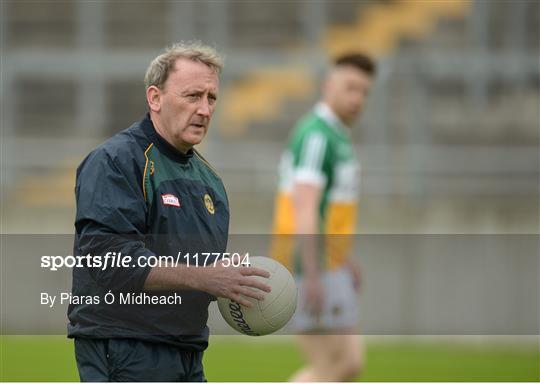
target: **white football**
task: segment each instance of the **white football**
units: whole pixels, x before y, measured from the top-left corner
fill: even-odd
[[[256,276],[251,278],[259,279],[271,287],[272,289],[270,293],[265,293],[265,299],[260,301],[252,298],[248,298],[253,304],[251,308],[244,307],[234,301],[227,298],[218,298],[218,307],[224,319],[231,327],[240,332],[252,336],[260,336],[269,334],[275,332],[283,327],[291,318],[295,312],[297,300],[297,289],[294,279],[288,269],[278,262],[271,258],[259,256],[248,257],[250,266],[260,268],[268,271],[271,275],[268,279]]]

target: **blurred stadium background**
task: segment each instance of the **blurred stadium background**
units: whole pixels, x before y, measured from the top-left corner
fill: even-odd
[[[1,9],[1,234],[68,234],[73,232],[75,167],[99,143],[139,119],[146,110],[142,77],[151,59],[173,41],[195,39],[214,44],[226,57],[219,104],[209,135],[200,149],[220,172],[228,189],[232,213],[231,232],[237,234],[264,234],[270,231],[279,156],[291,126],[316,100],[328,58],[349,50],[363,50],[376,56],[381,68],[368,107],[353,133],[362,164],[360,234],[539,234],[540,8],[538,0],[379,0],[245,1],[1,1]],[[506,338],[503,344],[485,337],[458,347],[444,339],[428,346],[410,340],[390,345],[376,338],[368,343],[368,380],[482,380],[540,380],[538,338]],[[70,343],[61,339],[3,337],[2,342],[2,380],[37,379],[75,380]],[[284,380],[294,367],[281,364],[290,339],[259,351],[260,345],[238,337],[234,342],[218,339],[207,355],[225,373],[230,350],[249,357],[263,356],[268,363],[277,362],[275,375],[252,369],[257,360],[249,360],[254,377],[240,373],[208,376],[212,380]],[[43,367],[33,376],[19,371],[28,364],[23,355],[41,359],[40,350],[59,366],[54,372]],[[532,266],[533,288],[538,288],[538,262],[514,267],[513,281]],[[404,262],[396,271],[405,280],[412,277]],[[3,312],[4,326],[15,321]],[[413,360],[402,370],[404,355]],[[515,292],[505,299],[520,301]],[[40,319],[30,316],[24,320],[39,323]],[[286,364],[299,361],[292,354]],[[387,376],[393,370],[403,376]]]

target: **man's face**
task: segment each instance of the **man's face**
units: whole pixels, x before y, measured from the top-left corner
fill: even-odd
[[[352,66],[342,66],[334,69],[330,74],[325,85],[324,96],[324,100],[344,123],[351,126],[362,111],[372,83],[372,78],[366,73]]]
[[[151,110],[157,115],[158,121],[155,127],[162,136],[177,148],[185,152],[202,141],[206,134],[216,105],[219,83],[218,75],[213,69],[202,63],[184,59],[178,59],[175,64],[174,69],[170,74],[163,87],[159,92],[156,109],[151,106]]]

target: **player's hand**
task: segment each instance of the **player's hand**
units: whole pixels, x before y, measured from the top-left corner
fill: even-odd
[[[350,273],[351,273],[353,281],[353,285],[356,292],[359,292],[361,288],[363,281],[361,268],[355,263],[351,261],[349,261],[347,265],[348,265]]]
[[[270,278],[269,272],[263,269],[254,267],[233,267],[231,266],[225,267],[219,262],[215,267],[211,266],[200,268],[200,290],[204,291],[218,297],[225,297],[233,300],[241,305],[248,307],[252,307],[252,302],[247,299],[248,298],[259,300],[264,300],[264,292],[271,292],[271,287],[263,282],[259,279],[253,278],[253,276],[259,276],[265,278]]]
[[[322,283],[319,276],[314,275],[312,276],[306,276],[303,282],[304,298],[303,302],[305,307],[308,312],[315,316],[318,316],[322,313],[324,301],[324,292],[323,288]]]
[[[362,271],[358,265],[354,262],[350,260],[347,262],[347,266],[352,277],[353,281],[353,285],[354,289],[356,292],[360,292],[360,288],[362,287],[363,278],[362,277]]]

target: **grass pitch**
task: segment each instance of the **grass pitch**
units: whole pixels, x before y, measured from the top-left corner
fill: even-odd
[[[532,345],[519,345],[482,343],[473,345],[441,342],[418,343],[411,341],[382,342],[367,342],[367,364],[362,380],[371,381],[540,381],[540,347]],[[217,337],[212,339],[204,359],[206,376],[209,381],[285,381],[297,369],[301,366],[301,358],[292,339],[277,340],[273,338],[254,339],[243,336],[236,337]],[[73,354],[73,342],[62,336],[1,336],[0,381],[78,381],[79,379]]]

